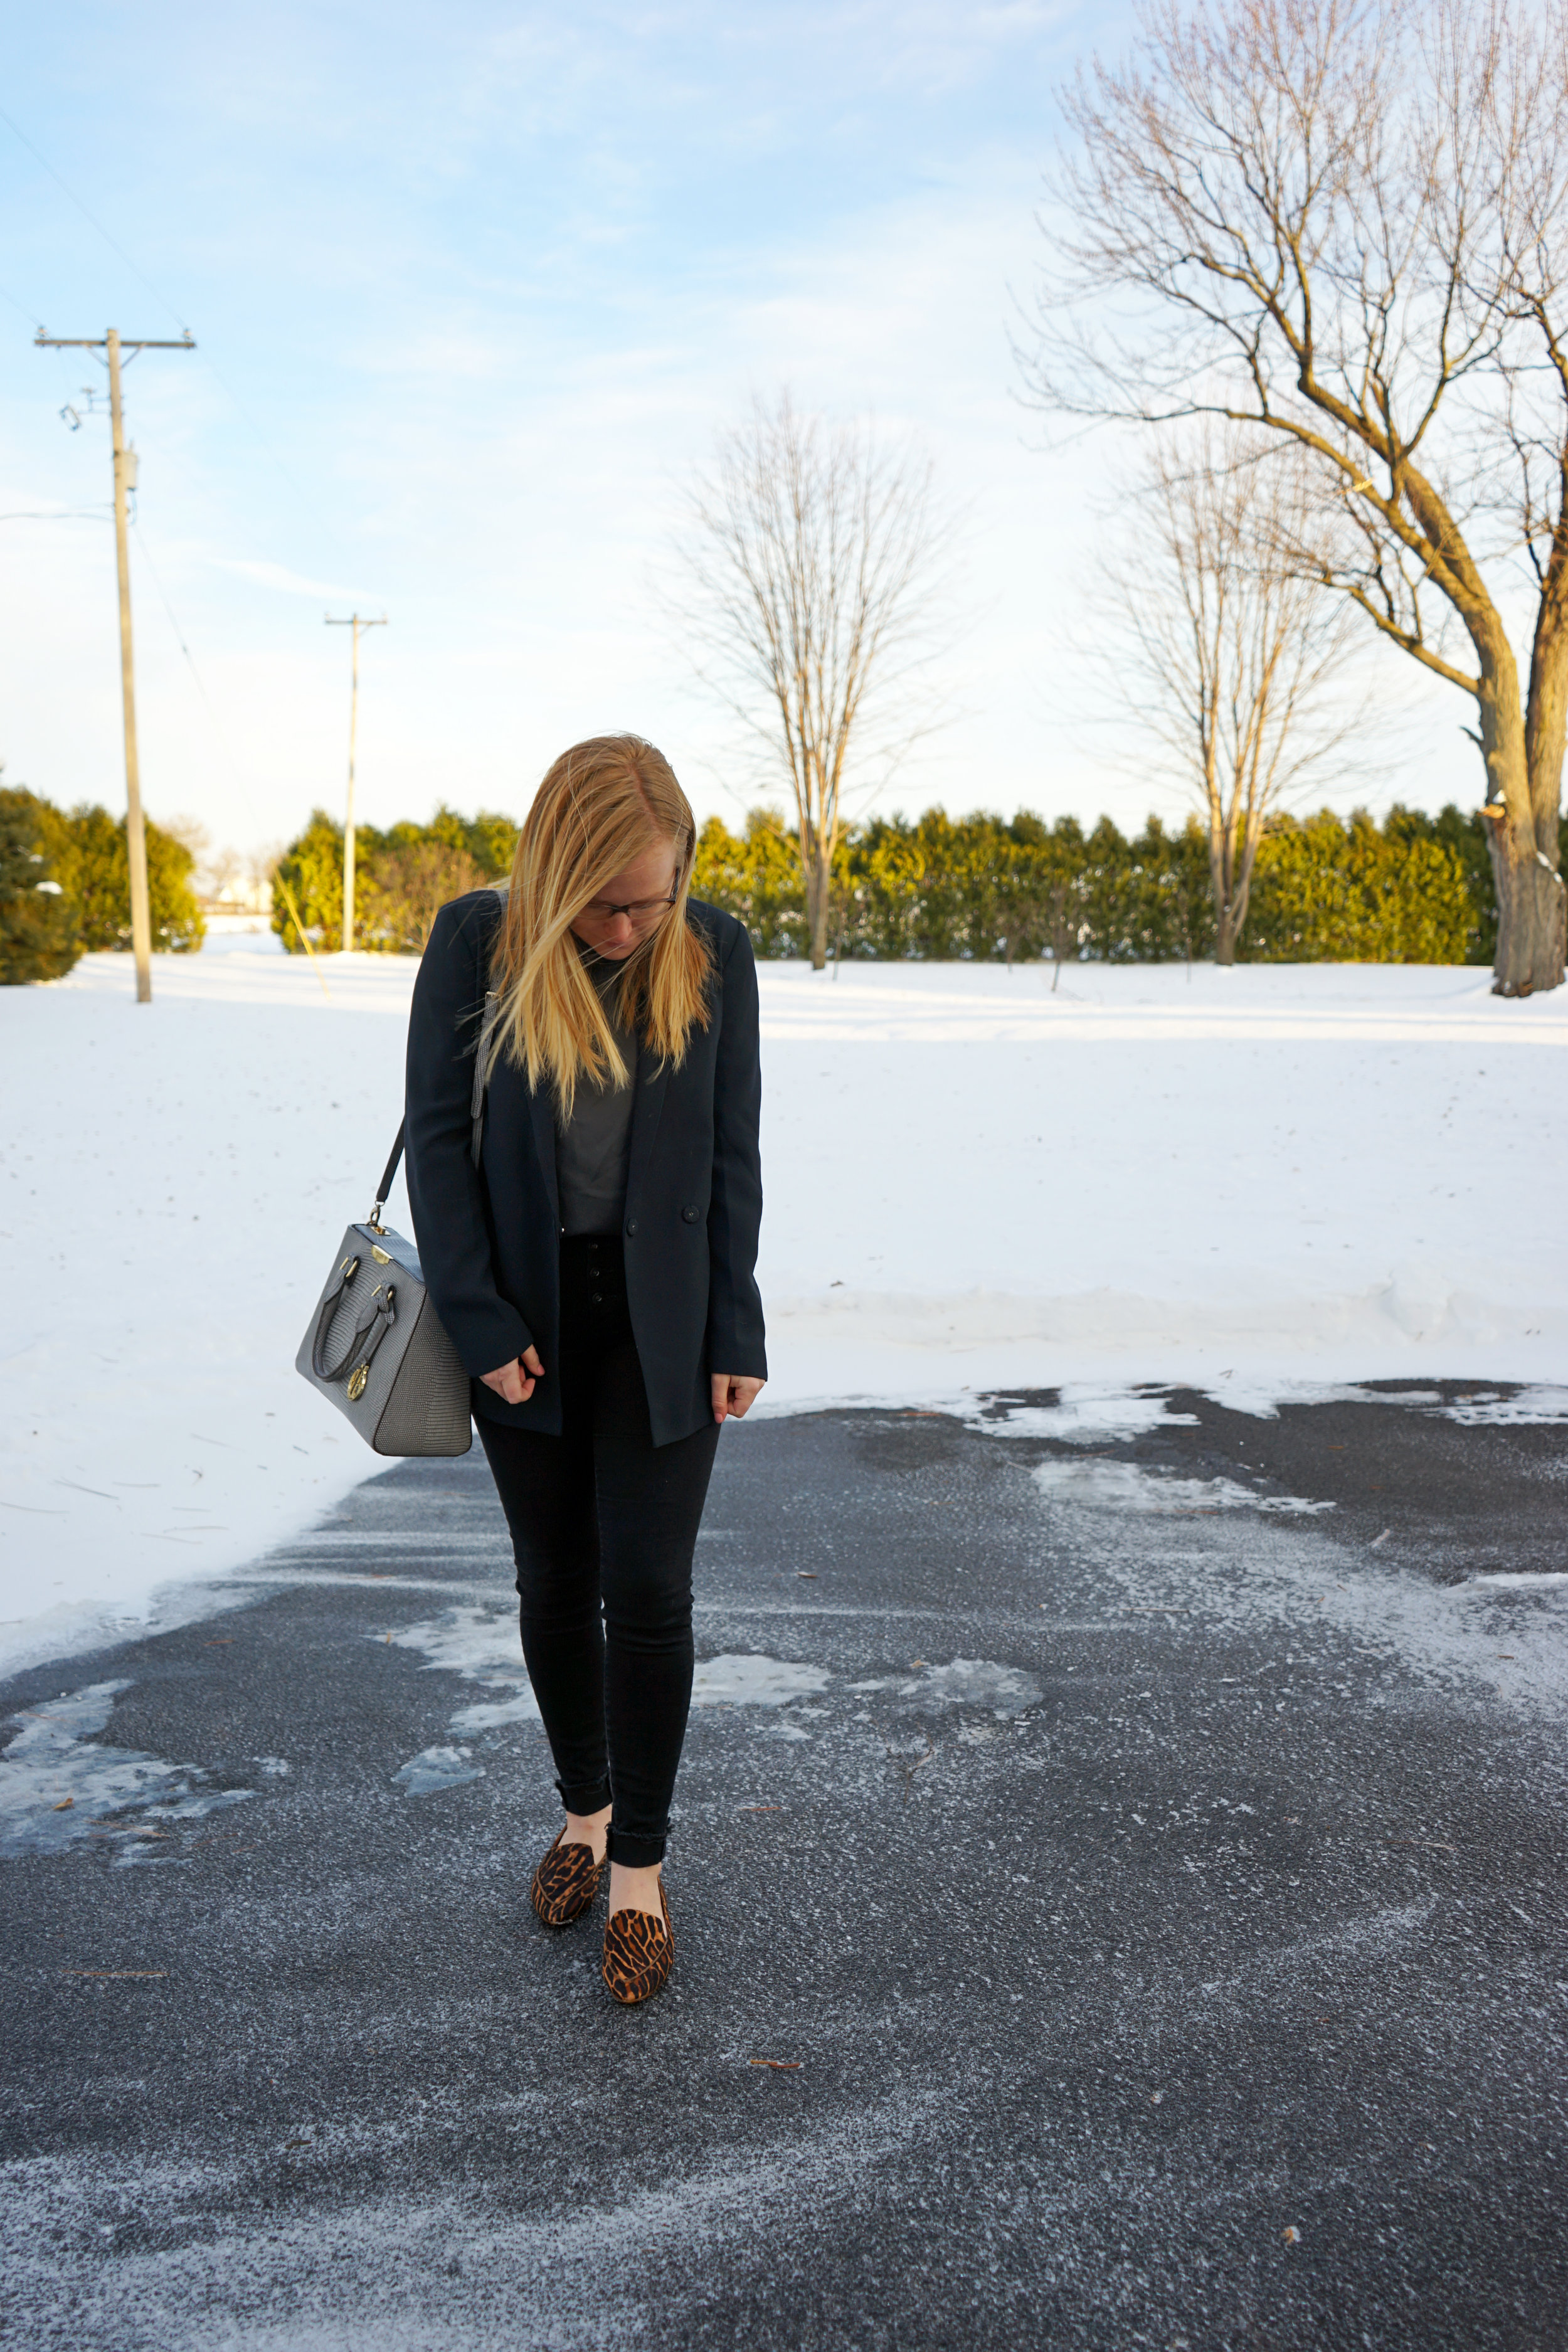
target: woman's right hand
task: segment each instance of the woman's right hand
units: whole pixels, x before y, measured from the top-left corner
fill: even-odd
[[[544,1368],[534,1347],[530,1345],[521,1357],[481,1376],[484,1384],[510,1404],[520,1404],[530,1399],[536,1380],[543,1377]]]

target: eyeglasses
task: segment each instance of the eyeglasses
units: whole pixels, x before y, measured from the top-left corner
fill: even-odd
[[[638,900],[619,905],[597,900],[590,902],[583,910],[583,917],[597,922],[607,922],[623,914],[637,926],[651,922],[676,905],[679,893],[674,891],[667,897]]]

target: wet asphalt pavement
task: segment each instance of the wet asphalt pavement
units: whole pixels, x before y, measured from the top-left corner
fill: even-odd
[[[0,1769],[6,2043],[0,2337],[30,2352],[347,2352],[832,2347],[1568,2347],[1568,1945],[1563,1824],[1568,1705],[1568,1425],[1510,1422],[1508,1391],[1468,1385],[1244,1415],[1182,1393],[1085,1415],[1038,1394],[952,1417],[855,1411],[764,1422],[726,1434],[699,1558],[699,1684],[668,1874],[678,1946],[675,1980],[646,2011],[619,2011],[597,1980],[598,1920],[552,1937],[528,1909],[528,1871],[558,1824],[542,1734],[518,1666],[503,1529],[481,1460],[397,1466],[363,1487],[312,1536],[243,1577],[220,1615],[16,1678],[0,1695],[12,1744]]]

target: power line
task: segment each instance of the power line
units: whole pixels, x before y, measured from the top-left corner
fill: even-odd
[[[271,458],[275,471],[292,491],[318,530],[321,527],[322,519],[318,507],[310,499],[283,460],[276,446],[251,409],[208,352],[204,352],[203,358],[205,365]],[[336,536],[328,526],[327,538],[335,540]],[[340,552],[346,552],[341,541],[336,541]]]
[[[253,825],[259,825],[258,812],[242,779],[239,765],[163,583],[138,520],[132,522],[149,575],[190,673],[223,760],[228,782],[241,802]],[[329,1003],[331,1000],[324,974],[321,971],[293,894],[279,859],[274,862],[270,871],[282,891],[301,943]]]
[[[108,348],[115,466],[115,516],[120,572],[122,663],[128,782],[128,852],[139,1001],[151,1001],[151,930],[134,719],[125,490],[135,486],[136,453],[122,447],[120,392],[121,338],[112,329],[102,340],[47,337],[41,320],[1,288],[0,299],[34,323],[37,346]],[[196,348],[186,321],[83,199],[3,107],[0,119],[101,239],[183,331],[177,345],[147,339],[122,346],[133,354],[143,348]],[[205,686],[140,530],[132,520],[144,561],[235,782],[238,772]],[[253,412],[209,354],[202,358],[238,413],[272,457],[277,470],[320,527],[321,516],[283,461]],[[281,865],[273,868],[301,942],[330,1002],[331,998]],[[353,721],[351,718],[347,913],[352,926],[353,867]],[[0,516],[0,520],[86,519],[89,509],[77,517],[30,511]],[[359,626],[384,625],[361,621],[354,615],[354,694],[357,717],[357,656]],[[241,788],[240,795],[255,823],[257,810]]]
[[[4,289],[0,289],[0,299],[31,322],[37,329],[42,323],[31,310]]]
[[[47,173],[94,230],[176,322],[188,333],[184,319],[61,174],[4,109],[0,109],[0,119]],[[203,349],[201,360],[273,461],[276,473],[287,484],[319,531],[322,526],[321,513],[282,459],[274,441],[209,351]],[[41,321],[26,307],[0,288],[0,298],[41,330]],[[329,526],[326,535],[342,548]]]
[[[0,120],[34,157],[97,233],[158,303],[187,334],[186,322],[141,269],[135,261],[8,113],[0,107]]]

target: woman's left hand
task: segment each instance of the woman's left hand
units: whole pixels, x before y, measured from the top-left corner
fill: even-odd
[[[713,1373],[710,1380],[712,1406],[715,1422],[721,1424],[729,1417],[743,1417],[765,1384],[763,1381],[753,1377]]]

